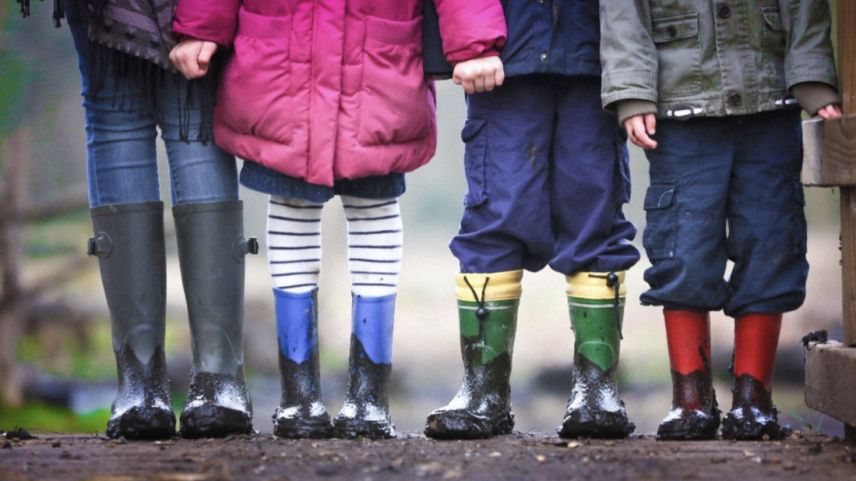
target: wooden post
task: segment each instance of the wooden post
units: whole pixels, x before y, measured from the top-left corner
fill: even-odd
[[[841,219],[841,232],[843,303],[843,344],[848,347],[856,346],[856,187],[842,187],[840,191]],[[840,84],[844,115],[856,114],[856,2],[849,0],[838,0],[837,5],[837,38]],[[845,422],[845,438],[851,442],[856,442],[856,427]],[[852,378],[841,382],[855,382]]]

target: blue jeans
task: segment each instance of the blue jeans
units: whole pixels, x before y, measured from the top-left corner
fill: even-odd
[[[145,92],[130,88],[112,78],[112,68],[108,65],[106,78],[101,89],[93,95],[89,56],[92,55],[85,24],[69,23],[79,58],[86,119],[87,147],[87,166],[90,207],[109,204],[136,203],[160,200],[156,147],[157,128],[160,128],[169,161],[173,204],[234,200],[238,198],[237,172],[234,157],[221,150],[211,141],[204,144],[196,140],[202,109],[197,105],[189,107],[190,141],[180,141],[179,126],[180,93],[186,89],[186,81],[179,75],[167,74],[161,91],[156,93],[157,99],[154,110],[147,105]]]
[[[468,117],[461,135],[466,144],[465,165],[468,187],[460,229],[450,246],[463,272],[487,273],[523,269],[537,271],[549,264],[552,269],[566,275],[584,271],[618,271],[628,269],[638,261],[640,252],[630,243],[637,230],[623,215],[622,207],[630,198],[630,180],[626,144],[614,115],[603,111],[600,102],[600,77],[534,75],[508,78],[503,86],[491,92],[468,96]]]
[[[678,121],[662,120],[657,125],[658,148],[647,152],[651,181],[645,200],[647,224],[642,240],[652,265],[644,274],[650,289],[641,295],[641,303],[675,309],[723,310],[732,318],[749,313],[780,313],[797,309],[804,301],[808,264],[806,258],[806,227],[803,192],[800,177],[802,154],[799,111],[791,110],[743,116]],[[730,279],[723,279],[728,259],[734,263]]]

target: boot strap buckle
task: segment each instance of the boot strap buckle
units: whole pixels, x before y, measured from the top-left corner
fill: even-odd
[[[105,232],[100,232],[88,239],[87,246],[87,255],[104,258],[108,257],[112,249],[112,239]]]

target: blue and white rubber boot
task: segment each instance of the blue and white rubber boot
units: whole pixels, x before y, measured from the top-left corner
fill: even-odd
[[[273,414],[274,434],[279,438],[327,438],[332,436],[332,426],[321,396],[317,323],[317,288],[305,293],[292,293],[279,289],[274,289],[282,394],[280,407]]]
[[[392,339],[394,319],[395,294],[379,297],[353,296],[352,332],[349,365],[349,385],[344,406],[334,420],[334,432],[337,437],[383,439],[394,437],[395,433],[389,414],[388,392],[392,355]]]

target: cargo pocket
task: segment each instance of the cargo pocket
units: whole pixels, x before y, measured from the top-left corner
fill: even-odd
[[[794,247],[795,253],[802,255],[807,254],[807,224],[804,211],[805,201],[803,186],[800,181],[793,182],[793,220],[792,224],[794,243]]]
[[[224,70],[218,97],[218,117],[231,129],[239,133],[259,137],[282,144],[290,144],[296,119],[293,117],[290,58],[289,54],[292,25],[291,16],[270,16],[256,14],[241,8],[239,12],[237,33],[233,43],[233,50]]]
[[[366,16],[366,34],[363,51],[363,71],[360,96],[360,123],[357,139],[361,145],[384,145],[417,141],[428,137],[432,130],[432,119],[434,108],[434,98],[424,77],[421,46],[421,17],[410,21],[398,21]]]
[[[781,14],[778,7],[761,7],[761,14],[764,26],[760,30],[762,36],[760,42],[762,46],[761,53],[762,57],[761,66],[762,70],[761,81],[761,91],[782,91],[785,85],[784,62],[786,45],[786,41]]]
[[[467,119],[461,134],[462,140],[465,144],[465,172],[468,190],[464,198],[464,207],[471,208],[483,204],[487,199],[487,153],[486,126],[487,121],[479,119]]]
[[[653,19],[653,40],[656,45],[658,56],[658,82],[661,100],[685,97],[698,94],[702,91],[703,81],[701,66],[701,45],[699,37],[699,21],[697,13]]]
[[[643,239],[643,245],[650,260],[674,258],[677,238],[677,218],[674,200],[675,194],[675,187],[670,184],[651,184],[648,189],[644,201],[644,206],[647,224],[644,230]]]
[[[626,142],[615,142],[615,148],[616,170],[614,176],[614,194],[619,206],[628,203],[631,198],[631,177],[629,161],[629,156]]]

